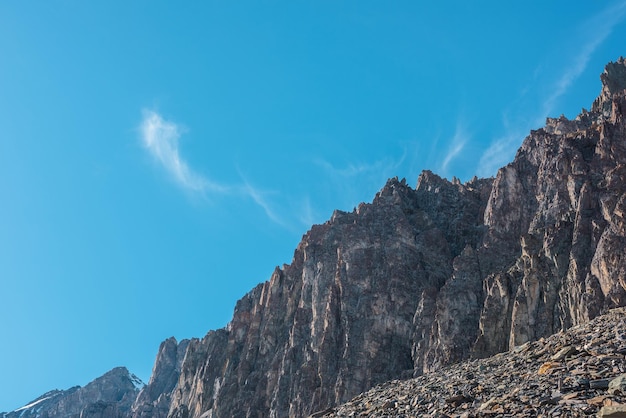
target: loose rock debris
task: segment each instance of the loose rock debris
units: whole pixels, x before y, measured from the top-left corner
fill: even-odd
[[[605,418],[626,417],[626,308],[616,308],[588,323],[537,341],[529,342],[510,351],[488,358],[456,364],[413,379],[392,381],[378,386],[356,397],[344,405],[324,411],[323,417],[422,417],[455,418],[492,417],[578,417],[595,416]]]

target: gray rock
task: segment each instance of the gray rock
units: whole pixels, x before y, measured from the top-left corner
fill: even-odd
[[[76,387],[63,391],[56,390],[49,392],[38,398],[24,407],[12,412],[4,414],[4,418],[27,418],[31,417],[60,418],[118,418],[130,416],[131,406],[136,398],[143,384],[137,377],[133,375],[124,367],[117,367],[83,387]]]
[[[620,406],[605,406],[598,412],[597,417],[600,418],[626,418],[626,406],[622,405]]]
[[[589,381],[589,387],[593,389],[608,389],[609,387],[610,379],[597,379]]]
[[[172,337],[161,343],[149,383],[141,390],[132,406],[132,418],[166,418],[170,408],[171,396],[180,376],[182,363],[188,345],[190,340],[183,340],[179,343]]]
[[[622,355],[609,354],[619,350],[620,342],[611,338],[601,338],[615,330],[622,332],[626,331],[626,308],[618,308],[587,323],[538,341],[528,343],[523,349],[500,354],[484,359],[467,361],[444,367],[413,379],[391,381],[366,392],[324,414],[326,418],[357,416],[388,417],[407,416],[412,417],[431,416],[438,414],[452,417],[517,416],[547,416],[584,417],[594,415],[601,417],[617,417],[625,411],[623,394],[608,394],[606,388],[626,367],[626,358]],[[567,346],[582,347],[594,340],[594,349],[579,357],[562,359],[566,364],[552,362],[550,358]],[[546,364],[555,364],[548,374],[540,372]],[[602,385],[589,385],[590,382],[604,381]],[[588,384],[579,384],[584,379]]]
[[[173,396],[171,416],[198,416],[209,411],[212,416],[305,416],[339,403],[375,385],[396,377],[413,368],[414,323],[420,295],[437,291],[455,271],[453,262],[456,257],[474,258],[471,247],[476,245],[484,207],[483,190],[491,185],[490,180],[478,181],[464,185],[451,183],[430,173],[423,173],[417,190],[396,179],[391,179],[370,204],[362,204],[352,213],[336,212],[327,224],[314,226],[303,238],[290,265],[276,269],[270,281],[258,286],[237,304],[233,318],[227,329],[221,332],[219,343],[208,335],[200,344],[202,352],[211,352],[213,344],[219,344],[221,357],[207,354],[204,361],[190,363],[186,359],[178,388],[187,388]],[[472,292],[481,290],[479,283],[468,288]],[[459,272],[458,282],[467,280]]]
[[[390,180],[370,204],[362,204],[351,213],[336,211],[328,223],[314,226],[303,238],[290,265],[276,269],[270,280],[254,289],[238,303],[228,328],[203,339],[197,351],[206,357],[191,359],[173,396],[170,416],[304,416],[337,404],[381,382],[406,375],[409,368],[417,375],[472,357],[487,357],[589,321],[611,307],[626,305],[626,252],[626,125],[622,114],[626,107],[624,59],[608,65],[602,77],[603,89],[591,112],[584,111],[575,119],[548,119],[545,128],[529,133],[512,163],[499,170],[495,179],[450,182],[428,171],[421,174],[415,189],[396,179]],[[573,351],[562,352],[548,348],[538,357],[545,364],[552,356],[566,363]],[[556,375],[566,366],[549,366],[545,377]],[[553,408],[562,408],[558,397],[547,397]],[[441,406],[432,406],[428,414],[441,413]]]
[[[599,411],[605,396],[619,396],[591,386],[625,373],[623,311],[611,311],[611,328],[600,315],[626,302],[626,63],[622,58],[604,69],[601,92],[589,111],[584,110],[575,119],[549,118],[544,128],[530,132],[512,162],[499,170],[495,178],[451,182],[425,170],[413,189],[404,180],[390,179],[370,204],[361,204],[351,212],[336,211],[327,223],[313,226],[298,245],[291,263],[275,270],[268,281],[257,286],[237,303],[232,320],[225,329],[209,332],[204,338],[179,344],[169,339],[162,344],[149,385],[137,397],[137,389],[122,390],[114,404],[89,394],[108,393],[115,385],[96,391],[78,388],[52,393],[38,404],[53,416],[79,417],[82,412],[95,416],[166,417],[190,418],[307,416],[346,403],[332,412],[338,416],[362,414],[373,416],[456,416],[470,412],[454,410],[463,406],[481,414],[585,416]],[[399,393],[400,381],[377,387],[385,381],[425,373],[407,393]],[[466,364],[449,369],[450,364],[481,357],[477,368]],[[603,332],[585,326],[596,317]],[[127,388],[122,378],[118,388]]]
[[[621,375],[609,381],[608,388],[608,393],[614,395],[626,395],[626,375]]]

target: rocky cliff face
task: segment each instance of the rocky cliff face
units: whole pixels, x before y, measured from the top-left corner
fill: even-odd
[[[304,237],[291,264],[276,270],[269,281],[257,287],[239,302],[229,328],[208,334],[203,340],[191,345],[172,402],[170,417],[276,416],[302,416],[340,402],[380,382],[408,374],[420,374],[469,357],[484,357],[589,320],[609,308],[625,304],[625,257],[621,257],[626,243],[626,134],[623,113],[626,108],[626,61],[609,64],[602,76],[603,90],[590,111],[584,111],[574,120],[548,119],[545,127],[528,135],[513,162],[500,170],[495,179],[449,182],[429,172],[422,173],[414,190],[403,181],[390,180],[371,204],[362,204],[352,213],[336,212],[327,224],[315,226]]]
[[[479,253],[481,264],[486,266],[483,287],[484,301],[479,324],[479,339],[473,348],[476,355],[489,355],[589,320],[608,308],[625,305],[623,274],[626,260],[620,255],[625,250],[623,208],[626,197],[626,127],[623,114],[626,109],[626,63],[623,59],[607,66],[602,78],[603,90],[590,112],[584,111],[574,120],[548,119],[546,127],[532,133],[527,137],[513,162],[498,172],[485,213],[485,225],[488,231]],[[495,248],[504,264],[495,268],[490,265]],[[496,329],[497,318],[509,318]]]
[[[491,180],[475,180],[465,185],[450,183],[427,171],[422,175],[417,189],[412,189],[404,181],[390,180],[371,204],[362,204],[352,213],[336,212],[328,223],[314,226],[305,236],[295,252],[292,264],[276,270],[269,281],[257,287],[237,304],[233,319],[226,330],[210,333],[201,341],[190,344],[178,386],[173,395],[171,417],[208,416],[303,416],[323,406],[338,403],[376,384],[413,370],[414,317],[423,292],[436,294],[453,272],[452,261],[466,248],[473,248],[479,244],[483,213]]]
[[[172,392],[178,381],[184,356],[190,341],[185,339],[179,343],[172,337],[162,343],[159,349],[150,381],[147,385],[123,367],[115,368],[82,388],[77,386],[64,391],[56,390],[46,393],[23,407],[8,413],[0,413],[0,418],[166,418],[169,410]]]
[[[178,381],[184,356],[190,341],[188,340],[183,340],[179,343],[173,337],[164,341],[160,346],[149,383],[144,387],[141,390],[132,406],[132,418],[163,418],[167,417],[170,405],[172,392]]]
[[[484,359],[461,362],[412,379],[389,381],[359,395],[347,403],[315,414],[315,418],[364,417],[523,417],[614,418],[626,416],[626,343],[626,308],[617,308],[584,324],[536,341],[523,344],[510,351]]]
[[[608,64],[601,77],[603,89],[589,111],[584,111],[575,119],[548,119],[545,127],[529,134],[512,163],[500,169],[494,179],[474,179],[462,185],[456,178],[451,182],[427,171],[421,174],[414,189],[399,179],[390,179],[371,204],[362,204],[351,213],[336,211],[327,223],[313,226],[301,241],[290,264],[276,269],[268,282],[259,285],[238,302],[231,323],[224,329],[209,332],[203,339],[178,343],[169,339],[162,344],[150,383],[127,407],[94,404],[86,416],[116,416],[190,418],[303,416],[341,403],[379,383],[401,377],[418,375],[470,357],[485,357],[586,322],[613,307],[626,305],[626,152],[626,60]]]
[[[122,366],[112,370],[83,387],[75,387],[64,391],[56,390],[48,392],[25,406],[9,413],[0,414],[4,418],[50,418],[55,417],[78,418],[119,418],[129,416],[131,407],[144,383]]]

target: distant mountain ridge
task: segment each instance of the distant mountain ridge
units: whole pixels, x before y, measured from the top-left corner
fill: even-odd
[[[224,329],[209,332],[204,338],[177,342],[173,338],[162,343],[149,384],[141,389],[127,385],[128,371],[120,369],[111,377],[123,387],[110,400],[82,395],[89,386],[46,394],[25,407],[0,417],[76,417],[80,418],[139,417],[188,418],[305,416],[342,403],[380,383],[394,379],[416,376],[465,359],[486,357],[588,321],[612,308],[626,304],[626,63],[623,58],[604,67],[601,92],[589,111],[583,110],[576,119],[549,118],[544,128],[530,132],[511,163],[499,170],[495,178],[450,182],[429,171],[422,172],[414,189],[403,180],[390,179],[370,204],[363,203],[351,213],[336,211],[327,223],[313,226],[298,245],[291,263],[275,270],[269,281],[258,285],[237,303],[231,323]]]
[[[26,405],[12,412],[0,414],[1,418],[27,418],[72,417],[115,418],[130,415],[131,407],[144,384],[142,381],[123,367],[113,369],[88,384],[84,387],[76,386],[66,390],[55,390],[48,392]]]

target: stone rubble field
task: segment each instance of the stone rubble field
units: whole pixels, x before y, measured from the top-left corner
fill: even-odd
[[[382,384],[360,395],[343,405],[313,414],[312,418],[331,417],[415,417],[460,418],[483,417],[574,417],[593,416],[611,418],[626,417],[626,308],[618,308],[587,323],[538,341],[530,342],[489,358],[464,362],[410,380],[396,380]]]

